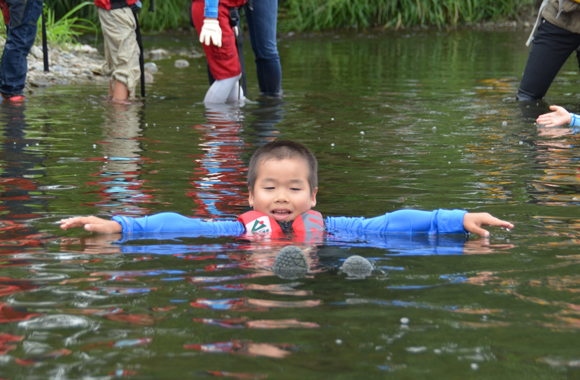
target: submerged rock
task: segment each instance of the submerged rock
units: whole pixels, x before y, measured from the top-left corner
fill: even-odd
[[[185,60],[181,59],[175,61],[174,66],[177,68],[185,68],[190,66],[189,62]]]
[[[167,57],[170,55],[168,51],[164,49],[159,48],[159,49],[152,50],[148,52],[145,52],[144,56],[152,60],[159,60]]]
[[[156,74],[154,73],[158,72],[158,66],[153,62],[149,62],[145,64],[144,67],[146,71],[152,74]]]

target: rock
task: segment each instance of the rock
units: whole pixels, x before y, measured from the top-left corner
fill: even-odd
[[[45,79],[41,77],[37,78],[29,79],[30,84],[36,87],[46,87],[50,85],[51,83]]]
[[[67,45],[66,47],[70,50],[74,52],[91,55],[94,54],[98,54],[98,50],[95,48],[88,45],[83,45],[78,44],[74,45]]]
[[[145,71],[145,75],[144,73],[145,79],[145,83],[152,83],[154,82],[154,78],[152,74],[149,71]]]
[[[156,64],[153,62],[149,62],[145,64],[144,67],[147,73],[148,72],[152,74],[156,74],[154,73],[158,72],[158,68]]]
[[[148,54],[148,58],[152,60],[159,60],[165,58],[169,56],[169,52],[167,50],[163,49],[157,49],[150,51]]]
[[[190,58],[194,58],[195,59],[204,57],[204,54],[200,52],[195,49],[194,49],[190,52],[189,56]]]
[[[36,63],[32,65],[30,69],[34,71],[44,71],[44,65],[40,63]]]
[[[177,68],[185,68],[190,66],[189,62],[185,60],[181,59],[175,61],[174,66]]]
[[[33,45],[30,51],[30,55],[31,54],[36,58],[42,60],[44,55],[43,54],[42,50],[38,47]]]
[[[54,65],[49,69],[52,71],[56,73],[63,73],[67,71],[65,68],[57,64],[58,65]]]

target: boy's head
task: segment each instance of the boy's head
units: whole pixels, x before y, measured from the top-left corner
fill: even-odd
[[[273,141],[259,148],[253,155],[250,161],[248,173],[249,203],[254,209],[264,213],[280,221],[290,221],[316,205],[317,181],[317,173],[318,167],[316,158],[310,150],[300,143],[289,141]]]

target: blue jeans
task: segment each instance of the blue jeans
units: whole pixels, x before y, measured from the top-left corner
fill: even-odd
[[[10,18],[10,23],[6,26],[7,32],[7,37],[6,42],[0,63],[0,93],[10,96],[23,94],[27,72],[27,57],[34,42],[37,30],[37,23],[42,11],[43,0],[5,0],[9,8]]]
[[[282,95],[282,86],[281,88],[282,74],[280,60],[277,49],[276,33],[277,31],[277,16],[278,0],[257,0],[253,2],[253,10],[250,10],[248,4],[245,5],[245,12],[250,36],[250,40],[255,56],[260,93],[264,95],[278,97]]]

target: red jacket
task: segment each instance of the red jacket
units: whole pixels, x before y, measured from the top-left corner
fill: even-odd
[[[243,5],[248,1],[246,0],[219,0],[219,3],[229,8],[238,7],[242,6]]]
[[[135,4],[138,0],[94,0],[94,4],[98,7],[102,8],[106,10],[116,9],[128,6]]]

